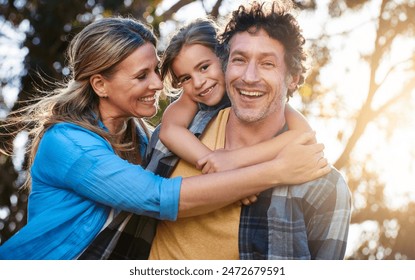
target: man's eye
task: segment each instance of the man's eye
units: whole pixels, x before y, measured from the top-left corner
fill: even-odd
[[[244,61],[244,59],[240,57],[236,57],[232,59],[231,62],[236,63],[243,63]]]
[[[263,63],[264,66],[269,67],[274,67],[275,65],[273,62],[267,61]]]

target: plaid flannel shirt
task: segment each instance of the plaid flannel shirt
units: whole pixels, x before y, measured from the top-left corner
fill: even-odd
[[[345,254],[351,211],[351,195],[345,180],[334,167],[330,173],[316,180],[297,185],[279,186],[261,193],[258,197],[258,201],[250,206],[242,206],[239,231],[239,251],[240,259],[343,259]],[[157,131],[149,143],[151,160],[148,168],[165,177],[169,177],[178,161],[177,157],[169,151],[158,139]],[[190,129],[196,136],[200,136],[211,118],[216,115],[217,111],[201,111],[196,117]],[[287,130],[286,125],[277,135]]]
[[[242,208],[239,232],[239,251],[241,259],[343,259],[345,255],[351,212],[351,195],[345,180],[334,167],[330,173],[316,180],[299,185],[279,186],[261,193],[256,203]]]
[[[316,180],[299,185],[279,186],[261,193],[258,197],[258,201],[252,205],[242,207],[239,232],[239,253],[241,259],[343,259],[345,254],[351,211],[351,196],[347,184],[339,172],[333,168],[329,174]],[[147,258],[155,232],[156,223],[152,223],[153,219],[146,218],[136,215],[123,213],[127,216],[132,216],[124,229],[123,223],[114,221],[116,230],[109,227],[100,233],[110,240],[128,240],[120,245],[112,246],[106,246],[112,242],[95,241],[88,249],[95,248],[94,259],[106,252],[106,258],[131,259],[143,259]],[[158,139],[159,128],[157,128],[150,141],[147,155],[148,169],[164,177],[169,177],[177,163],[179,159],[164,146]],[[209,122],[222,108],[227,107],[222,105],[215,108],[200,110],[189,128],[196,136],[200,136]],[[139,225],[139,230],[134,231],[134,227],[129,224]],[[147,239],[140,237],[147,230]],[[119,219],[125,223],[126,217]],[[118,237],[124,235],[130,236],[126,238]],[[134,242],[129,248],[128,242]]]

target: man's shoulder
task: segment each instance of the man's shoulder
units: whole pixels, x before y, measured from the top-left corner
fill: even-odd
[[[332,167],[330,172],[327,174],[314,180],[301,184],[295,186],[298,187],[306,187],[313,188],[316,186],[324,187],[329,189],[341,187],[342,188],[347,185],[346,181],[343,175],[334,167]]]
[[[302,184],[294,185],[280,186],[273,189],[272,195],[275,200],[279,198],[284,200],[288,199],[297,204],[302,205],[303,209],[321,209],[327,209],[324,211],[331,211],[334,209],[341,209],[349,211],[351,206],[351,194],[345,179],[341,173],[334,168],[326,175],[314,180]]]
[[[317,207],[325,201],[332,201],[329,203],[334,205],[338,204],[340,208],[347,208],[350,204],[351,196],[349,188],[346,181],[344,177],[337,169],[333,167],[331,171],[326,175],[312,181],[296,186],[295,187],[296,192],[302,188],[304,192],[302,197],[306,200],[311,204],[313,204]]]
[[[332,167],[330,172],[327,174],[310,182],[310,184],[323,184],[328,186],[329,187],[333,187],[342,186],[346,185],[347,187],[346,181],[343,175],[334,167]]]
[[[313,199],[316,197],[324,197],[333,193],[337,195],[348,197],[350,196],[350,192],[348,186],[344,177],[336,168],[332,167],[332,170],[327,174],[321,177],[311,181],[306,182],[301,184],[286,186],[286,192],[290,192],[293,197],[312,197]],[[274,194],[280,192],[284,192],[283,188],[277,186],[274,190]]]

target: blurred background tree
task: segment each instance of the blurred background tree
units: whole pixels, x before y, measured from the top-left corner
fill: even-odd
[[[415,0],[392,1],[388,0],[294,0],[302,11],[299,15],[299,20],[305,31],[311,53],[310,70],[306,83],[292,102],[304,113],[318,132],[319,137],[326,145],[327,154],[334,164],[346,177],[354,198],[351,239],[347,259],[415,259],[415,201],[411,193],[401,196],[398,206],[386,190],[404,184],[415,184],[395,177],[392,183],[383,174],[395,161],[377,157],[381,150],[391,150],[406,149],[410,164],[415,157],[415,146],[407,144],[415,139],[415,135],[409,132],[415,121],[411,115],[414,105],[415,71]],[[49,80],[60,80],[70,73],[65,66],[64,52],[72,36],[87,24],[98,18],[114,15],[132,16],[151,24],[160,39],[160,52],[174,28],[189,18],[189,9],[193,16],[208,14],[221,20],[242,1],[218,0],[143,1],[125,0],[54,1],[0,0],[0,118],[5,118],[9,111],[36,97],[36,87],[46,89],[37,72]],[[11,158],[0,154],[0,244],[4,242],[26,223],[27,195],[18,191],[25,177],[25,165],[20,164],[22,156],[18,151],[20,141],[15,141],[16,155]],[[14,142],[10,139],[0,130],[0,143],[5,146]],[[409,142],[396,147],[396,135],[403,135],[402,139]],[[152,120],[155,125],[168,101],[162,101],[160,113]],[[414,166],[406,163],[402,168],[410,173]],[[343,85],[354,86],[352,92]],[[360,37],[363,29],[365,36]]]

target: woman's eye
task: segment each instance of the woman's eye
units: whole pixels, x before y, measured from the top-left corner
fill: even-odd
[[[179,81],[180,84],[183,84],[190,80],[190,77],[186,77],[188,76],[181,78]]]
[[[142,80],[146,79],[147,75],[148,74],[142,74],[138,76],[137,77],[138,80]]]

